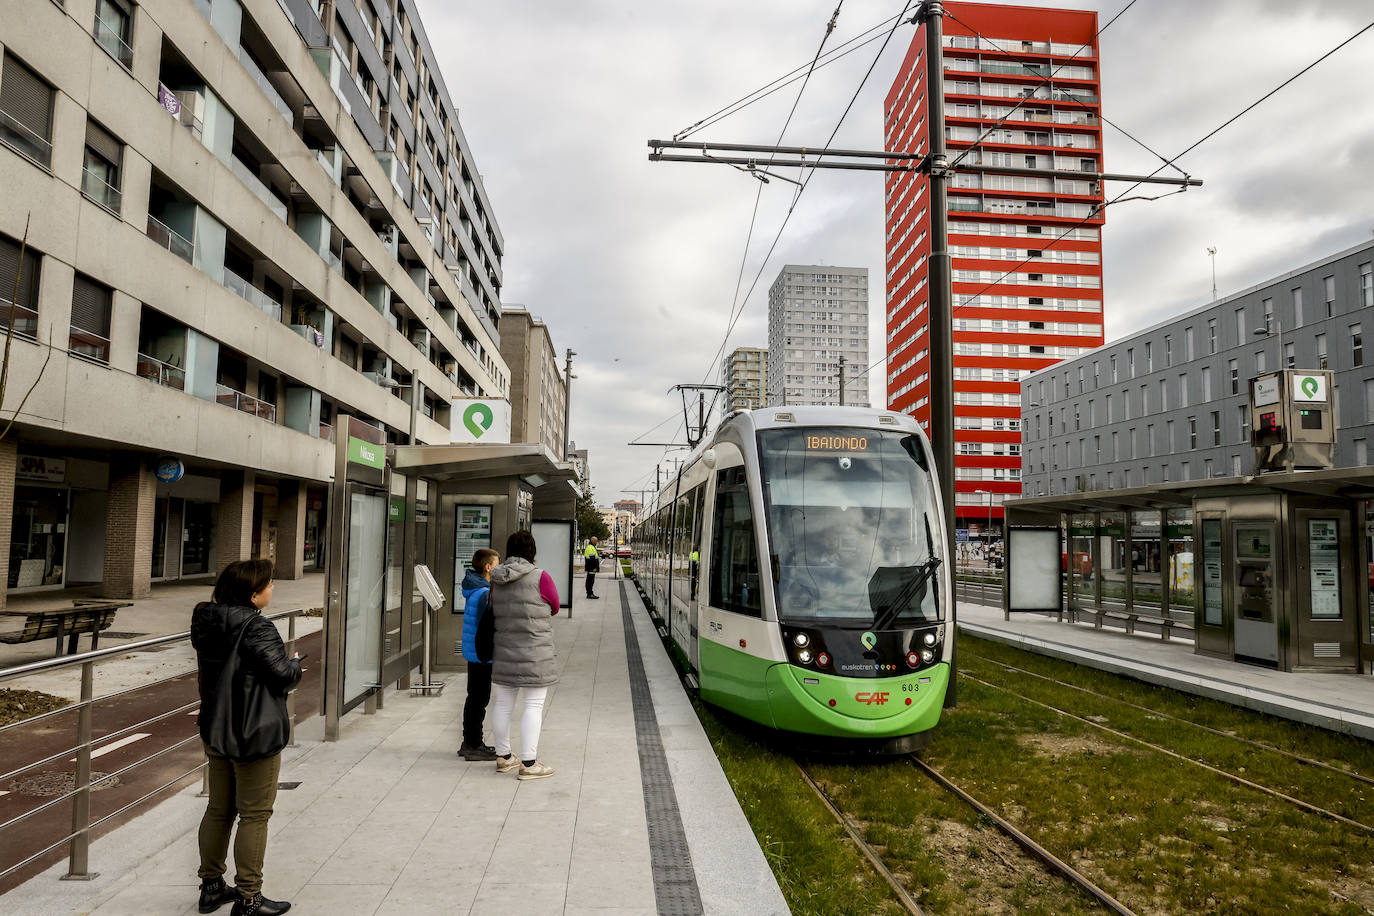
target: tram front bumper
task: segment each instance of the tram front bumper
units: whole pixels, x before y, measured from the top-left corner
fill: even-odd
[[[912,734],[930,729],[938,723],[948,683],[949,665],[941,663],[930,668],[899,677],[879,678],[857,678],[828,675],[785,664],[771,665],[766,676],[768,702],[777,728],[795,732],[843,737],[883,738]]]

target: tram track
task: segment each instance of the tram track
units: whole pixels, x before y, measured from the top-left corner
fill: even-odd
[[[927,776],[938,786],[961,801],[995,826],[1050,873],[1057,875],[1080,889],[1108,910],[1121,916],[1135,916],[1134,912],[1097,885],[1085,875],[1053,854],[987,806],[962,789],[914,753],[905,757],[913,768]],[[793,760],[802,777],[874,870],[892,889],[900,905],[913,916],[925,916],[925,912],[884,862],[877,850],[865,840],[853,823],[800,761]]]
[[[1048,710],[1128,742],[1134,743],[1174,759],[1191,764],[1239,785],[1283,801],[1309,813],[1324,817],[1374,836],[1374,826],[1362,822],[1245,778],[1221,768],[1095,721],[1091,719],[1024,695],[1009,687],[997,684],[964,671],[959,676],[992,689],[1010,694],[1025,702]]]
[[[1202,731],[1293,760],[1302,764],[1337,774],[1374,787],[1374,778],[1265,743],[1206,725],[1107,694],[994,659],[982,658],[987,664],[1031,677],[1135,709],[1158,718],[1189,725]]]

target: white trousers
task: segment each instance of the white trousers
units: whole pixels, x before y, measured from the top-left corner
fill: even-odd
[[[521,760],[535,760],[542,723],[543,708],[548,692],[548,687],[531,687],[519,688],[493,684],[493,728],[496,753],[503,758],[511,754],[511,725],[518,692],[521,696],[522,710],[520,727],[521,735]]]

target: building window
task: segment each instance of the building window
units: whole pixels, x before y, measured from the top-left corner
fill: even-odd
[[[1352,353],[1352,366],[1359,367],[1363,365],[1362,330],[1360,322],[1350,326],[1349,331],[1351,339]]]
[[[1164,453],[1172,453],[1175,447],[1174,424],[1174,420],[1167,420],[1165,428],[1165,436]]]
[[[1328,369],[1328,356],[1326,334],[1319,334],[1315,337],[1317,369]]]
[[[69,351],[102,362],[108,362],[112,290],[77,272],[74,277],[69,344]]]
[[[1324,296],[1325,318],[1332,318],[1334,313],[1335,291],[1335,283],[1334,276],[1328,276],[1323,278],[1323,292]]]
[[[1365,422],[1374,422],[1374,379],[1368,379],[1364,381],[1364,394]]]
[[[1239,420],[1240,440],[1242,444],[1249,440],[1249,405],[1239,405],[1238,410]]]
[[[1354,450],[1354,466],[1359,467],[1363,467],[1368,465],[1367,439],[1363,438],[1353,440]]]
[[[1374,307],[1374,263],[1368,262],[1359,265],[1360,302],[1363,307]]]
[[[1237,338],[1238,344],[1242,344],[1246,341],[1248,334],[1245,318],[1245,311],[1243,307],[1235,309],[1234,313]]]
[[[1208,350],[1209,354],[1216,354],[1218,344],[1217,337],[1217,323],[1216,319],[1208,319]]]
[[[1238,360],[1234,359],[1229,359],[1228,364],[1230,382],[1231,394],[1235,395],[1239,393],[1239,377]]]
[[[1265,350],[1255,352],[1256,374],[1262,374],[1267,371],[1267,363]]]
[[[1156,447],[1155,436],[1155,428],[1154,424],[1147,424],[1146,440],[1146,444],[1148,452],[1148,456],[1154,456]]]
[[[1118,381],[1118,364],[1116,355],[1112,355],[1110,358],[1110,365],[1111,379],[1114,384]]]
[[[36,337],[38,322],[37,305],[41,256],[31,248],[24,247],[22,263],[20,256],[21,247],[19,242],[0,234],[0,284],[0,328],[4,328],[9,321],[10,298],[14,293],[16,276],[18,280],[18,295],[14,302],[14,329],[16,333],[29,337]]]
[[[1232,476],[1241,476],[1242,473],[1241,456],[1237,454],[1231,456],[1232,472]]]
[[[1286,368],[1291,369],[1295,367],[1295,343],[1289,342],[1284,345],[1284,361]]]
[[[1303,292],[1300,287],[1291,289],[1292,300],[1294,312],[1294,323],[1295,327],[1301,327],[1303,324]]]
[[[1182,408],[1188,406],[1188,375],[1185,373],[1179,375],[1179,407]]]
[[[85,158],[83,169],[82,192],[88,198],[116,215],[120,213],[122,198],[120,187],[120,170],[123,146],[116,138],[93,121],[87,120]]]
[[[127,70],[132,70],[133,55],[130,43],[132,26],[132,8],[125,0],[97,0],[94,26],[92,34],[98,44]]]
[[[51,161],[51,135],[54,91],[50,86],[7,52],[0,73],[0,142],[44,168],[49,168]]]
[[[1263,326],[1265,333],[1272,333],[1274,328],[1274,308],[1272,299],[1265,299],[1262,301],[1263,313]]]
[[[1222,444],[1222,437],[1220,411],[1212,411],[1211,416],[1213,428],[1213,446],[1218,446]]]
[[[1169,410],[1169,404],[1167,394],[1167,379],[1161,378],[1159,381],[1160,399],[1160,410],[1165,411]]]
[[[1188,417],[1189,439],[1189,449],[1193,450],[1197,448],[1197,426],[1195,417]]]
[[[1128,348],[1126,352],[1127,364],[1127,373],[1129,377],[1134,378],[1135,374],[1134,352],[1134,348]]]
[[[1204,366],[1201,370],[1201,375],[1202,391],[1201,398],[1204,403],[1210,401],[1212,397],[1210,367]]]
[[[1181,461],[1181,480],[1187,481],[1192,479],[1191,474],[1190,462],[1187,460]]]

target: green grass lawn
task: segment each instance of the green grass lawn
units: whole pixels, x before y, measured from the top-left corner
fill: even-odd
[[[963,679],[958,709],[947,711],[922,758],[1139,913],[1360,913],[1374,909],[1374,834],[1309,813],[1197,767],[1029,702],[1033,698],[1374,826],[1374,787],[1161,717],[1164,712],[1370,775],[1374,773],[1374,744],[986,642],[960,636],[962,669],[998,688]],[[815,759],[807,766],[928,912],[1074,913],[1099,911],[1098,904],[1033,863],[988,823],[903,761],[847,762]],[[801,780],[786,753],[703,708],[706,729],[795,913],[897,912],[895,900]],[[1005,668],[1010,664],[1109,695],[1101,698]],[[1118,698],[1156,711],[1132,709]]]

